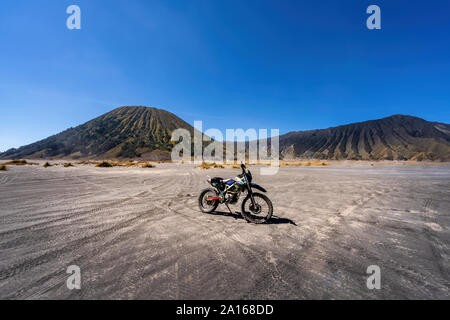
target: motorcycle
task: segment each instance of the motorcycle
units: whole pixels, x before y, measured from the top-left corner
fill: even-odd
[[[225,204],[230,212],[229,204],[236,204],[243,192],[247,192],[247,195],[244,199],[241,206],[241,214],[244,219],[249,222],[259,224],[266,223],[271,219],[273,212],[273,206],[271,200],[265,195],[261,193],[257,193],[253,192],[253,188],[266,193],[265,189],[257,184],[252,182],[253,177],[250,170],[248,170],[244,164],[241,164],[242,174],[232,179],[225,179],[218,177],[212,178],[208,177],[208,182],[212,187],[202,191],[199,197],[199,207],[202,212],[207,213],[211,213],[215,211],[220,204]]]

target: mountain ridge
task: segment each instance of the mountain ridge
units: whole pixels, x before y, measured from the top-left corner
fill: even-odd
[[[280,136],[280,153],[283,159],[298,158],[311,158],[337,160],[345,159],[358,160],[433,160],[450,161],[450,125],[438,122],[430,122],[417,117],[397,114],[389,117],[327,128],[304,131],[294,131]]]
[[[293,131],[279,136],[281,159],[309,158],[335,160],[349,159],[354,160],[427,160],[450,161],[450,124],[431,122],[413,116],[398,114],[384,118],[353,123],[328,128],[303,131]],[[186,122],[172,113],[162,109],[140,106],[123,106],[115,109],[74,128],[70,128],[60,133],[17,149],[12,149],[0,154],[0,159],[17,159],[21,158],[38,159],[70,158],[74,159],[87,158],[104,158],[138,158],[148,160],[169,160],[173,145],[170,141],[171,134],[175,129],[184,128],[193,135],[194,128]]]
[[[194,128],[182,119],[165,110],[151,107],[137,106],[123,106],[113,110],[76,127],[68,129],[62,132],[31,144],[16,149],[12,149],[0,154],[0,158],[28,158],[32,159],[41,158],[128,158],[162,159],[166,160],[170,158],[170,151],[172,146],[170,142],[171,134],[176,128],[183,128],[193,134]]]

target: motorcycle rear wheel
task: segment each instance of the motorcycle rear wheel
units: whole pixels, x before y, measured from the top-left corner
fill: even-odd
[[[210,213],[214,212],[217,208],[219,204],[219,200],[208,200],[210,201],[206,200],[211,197],[216,197],[218,196],[217,191],[211,188],[207,189],[203,190],[200,195],[198,201],[200,210],[204,213]]]

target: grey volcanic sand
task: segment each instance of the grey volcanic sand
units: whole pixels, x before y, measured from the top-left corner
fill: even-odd
[[[72,168],[54,167],[45,169],[37,166],[9,167],[9,171],[0,172],[0,299],[310,299],[413,299],[450,299],[450,166],[341,164],[328,167],[283,167],[276,176],[260,176],[258,168],[253,166],[254,180],[267,188],[274,205],[275,218],[269,225],[255,225],[247,223],[236,214],[230,215],[224,206],[220,206],[218,214],[210,215],[199,212],[196,199],[200,191],[207,186],[205,175],[231,177],[239,173],[237,169],[200,170],[188,165],[161,164],[155,169],[126,168],[97,168],[85,165]],[[66,268],[71,265],[79,265],[82,273],[82,290],[68,291]],[[368,290],[366,269],[370,264],[381,267],[381,290]],[[238,212],[240,206],[233,206],[233,211]]]

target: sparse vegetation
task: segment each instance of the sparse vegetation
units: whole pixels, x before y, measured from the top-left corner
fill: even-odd
[[[196,168],[205,169],[210,169],[211,167],[211,165],[207,163],[203,162],[202,164],[196,167]]]
[[[96,167],[108,168],[113,167],[134,167],[151,168],[155,167],[154,165],[146,162],[142,162],[124,161],[103,161],[101,162],[96,164]]]
[[[66,168],[70,167],[74,167],[75,166],[71,163],[64,163],[63,167],[64,166]]]
[[[133,161],[129,161],[127,162],[116,162],[112,165],[123,167],[133,167],[138,165],[138,163],[134,163]]]
[[[37,163],[29,162],[28,162],[25,160],[11,160],[13,161],[6,162],[1,165],[14,165],[18,166],[29,165],[37,165]]]
[[[196,167],[196,168],[205,169],[205,170],[213,168],[226,168],[223,165],[215,163],[216,162],[212,163],[207,163],[203,162],[202,164]]]
[[[113,164],[109,163],[111,162],[104,161],[102,162],[97,164],[96,167],[107,168],[113,167]]]
[[[331,166],[330,162],[326,161],[316,160],[306,160],[302,161],[280,161],[278,166],[282,167],[307,166],[307,167],[312,166],[319,166],[317,167],[326,166]],[[203,169],[220,168],[225,168],[225,166],[220,164],[214,163],[208,163],[204,162],[195,168]],[[269,162],[257,162],[255,163],[245,163],[246,167],[257,166],[269,166],[273,165]],[[242,167],[237,164],[226,164],[226,166],[235,169],[239,169]]]
[[[82,165],[96,165],[100,163],[97,161],[89,161],[83,160],[85,161],[79,161],[75,164]]]
[[[7,171],[7,167],[4,165],[0,165],[0,171]]]
[[[280,167],[301,166],[330,166],[330,163],[326,161],[315,161],[311,160],[313,161],[281,161],[280,163]]]
[[[53,165],[48,162],[47,162],[42,166],[45,168],[47,168],[53,166]]]

